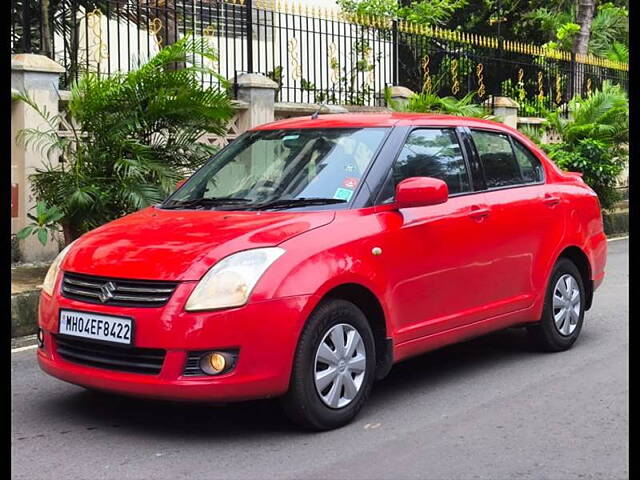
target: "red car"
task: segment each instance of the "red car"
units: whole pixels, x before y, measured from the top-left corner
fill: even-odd
[[[39,310],[39,364],[50,375],[88,388],[153,398],[227,402],[255,398],[280,397],[289,416],[312,429],[332,429],[350,421],[364,405],[375,380],[384,377],[394,363],[427,351],[506,327],[525,326],[539,346],[552,351],[568,350],[577,339],[595,291],[603,280],[607,246],[598,198],[578,174],[561,172],[528,138],[502,124],[475,119],[435,115],[386,113],[382,114],[344,114],[286,119],[252,129],[222,150],[163,202],[95,229],[63,249],[45,279]]]

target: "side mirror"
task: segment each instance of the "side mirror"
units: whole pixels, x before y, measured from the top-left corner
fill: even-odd
[[[395,204],[397,208],[408,208],[440,204],[446,202],[448,198],[448,188],[446,183],[441,180],[429,177],[411,177],[401,181],[396,187]]]
[[[187,180],[188,179],[183,179],[179,180],[176,184],[176,190],[180,188]]]

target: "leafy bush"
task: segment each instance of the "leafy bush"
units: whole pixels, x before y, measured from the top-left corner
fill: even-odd
[[[385,89],[385,98],[388,106],[395,111],[426,113],[437,113],[462,116],[471,117],[488,118],[489,116],[483,107],[473,102],[475,96],[475,92],[471,92],[461,99],[449,96],[445,97],[439,97],[436,93],[430,92],[424,92],[410,96],[407,103],[403,105],[391,99],[390,88]]]
[[[36,235],[40,243],[44,246],[47,242],[50,234],[52,240],[54,240],[54,234],[59,232],[58,222],[60,222],[64,215],[57,206],[49,207],[43,202],[38,202],[35,207],[36,215],[28,214],[26,215],[32,222],[17,232],[16,237],[19,241],[31,235]]]
[[[581,139],[572,148],[563,143],[550,145],[546,145],[545,149],[554,162],[561,168],[568,171],[582,172],[584,181],[594,189],[598,196],[602,206],[607,209],[611,208],[620,198],[616,188],[616,179],[624,169],[624,161],[619,157],[614,157],[608,145],[604,142],[592,139]]]
[[[590,185],[598,195],[602,206],[607,209],[612,207],[619,198],[619,194],[616,188],[617,178],[622,172],[628,159],[629,126],[628,121],[629,111],[627,93],[621,88],[608,82],[604,82],[602,88],[585,98],[577,97],[571,100],[568,105],[569,113],[568,118],[564,118],[559,110],[547,115],[547,128],[555,130],[562,137],[562,143],[542,146],[558,166],[566,170],[581,172],[586,183]]]
[[[174,189],[176,182],[204,163],[216,149],[197,141],[206,132],[224,136],[232,112],[231,103],[223,87],[202,87],[199,74],[218,75],[203,62],[216,60],[215,51],[203,40],[188,36],[161,50],[138,69],[108,77],[86,74],[72,87],[68,109],[73,122],[67,122],[63,114],[51,115],[25,95],[19,97],[34,108],[47,123],[47,130],[23,129],[18,138],[25,144],[46,153],[49,158],[59,156],[60,164],[50,163],[31,176],[36,198],[58,209],[64,214],[60,220],[67,243],[86,231],[128,213],[160,201]],[[63,122],[72,133],[72,137],[59,137],[59,124]]]

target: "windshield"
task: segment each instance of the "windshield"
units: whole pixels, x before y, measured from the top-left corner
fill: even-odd
[[[241,137],[198,171],[179,189],[162,204],[162,208],[207,208],[226,209],[293,208],[299,206],[345,203],[349,202],[387,132],[387,128],[349,128],[345,129],[328,129],[268,130],[251,132]]]

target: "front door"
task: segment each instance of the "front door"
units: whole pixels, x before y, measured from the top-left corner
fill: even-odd
[[[480,320],[486,316],[484,310],[488,291],[491,287],[493,266],[491,215],[489,207],[481,201],[481,194],[474,193],[468,162],[459,143],[459,137],[454,128],[416,128],[409,133],[404,146],[393,167],[393,176],[383,194],[383,202],[392,202],[395,185],[405,178],[420,176],[439,178],[447,182],[450,197],[445,204],[379,212],[379,221],[384,223],[385,238],[381,238],[385,271],[392,289],[387,300],[392,307],[395,335],[398,343],[436,333]]]

